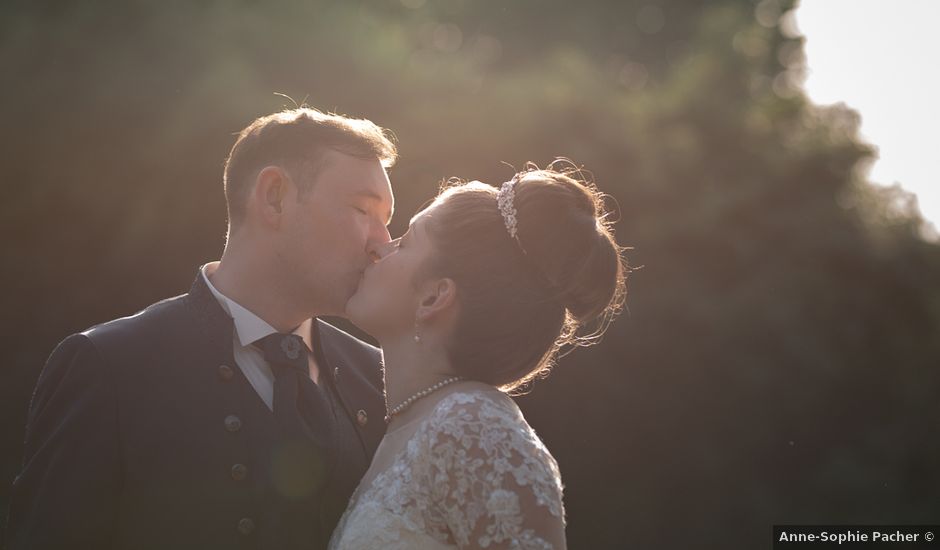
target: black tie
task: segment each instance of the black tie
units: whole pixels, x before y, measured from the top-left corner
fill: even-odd
[[[317,491],[325,480],[328,451],[333,433],[333,425],[331,408],[321,388],[310,379],[308,372],[308,357],[309,349],[301,337],[295,334],[273,333],[255,342],[255,346],[261,349],[275,376],[273,412],[276,420],[283,429],[286,439],[284,460],[279,461],[286,470],[282,474],[298,496]]]

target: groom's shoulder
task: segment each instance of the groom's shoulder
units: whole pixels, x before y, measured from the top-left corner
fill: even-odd
[[[174,328],[179,327],[181,321],[187,317],[187,293],[158,301],[132,314],[97,324],[81,332],[85,336],[97,344],[102,345],[118,342],[128,342],[140,339],[153,338],[175,332]]]
[[[143,361],[140,352],[147,352],[161,348],[167,349],[168,338],[173,338],[172,334],[179,331],[178,327],[184,324],[179,321],[184,317],[180,313],[185,307],[185,294],[156,302],[133,314],[98,324],[80,332],[71,334],[58,343],[47,359],[39,380],[40,386],[54,388],[71,372],[75,380],[100,380],[113,374],[110,365],[139,366]],[[151,357],[157,354],[145,353]]]

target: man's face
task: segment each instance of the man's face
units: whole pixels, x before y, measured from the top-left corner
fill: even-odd
[[[364,269],[378,259],[378,251],[390,241],[387,225],[393,213],[394,197],[385,169],[377,159],[363,160],[331,150],[323,156],[310,189],[306,190],[298,201],[285,204],[284,245],[281,249],[285,255],[302,300],[315,306],[317,315],[344,315],[346,301],[355,293]]]

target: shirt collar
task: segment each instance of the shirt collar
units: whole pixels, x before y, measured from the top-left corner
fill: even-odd
[[[219,261],[204,264],[200,271],[208,287],[225,312],[233,319],[236,335],[241,346],[246,347],[260,339],[278,331],[268,323],[249,310],[223,294],[211,283],[209,276],[219,267]],[[311,350],[313,349],[311,331],[313,319],[307,319],[291,332],[300,336]]]

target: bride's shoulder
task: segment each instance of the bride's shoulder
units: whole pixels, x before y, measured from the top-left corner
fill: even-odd
[[[557,462],[527,422],[511,397],[494,389],[456,388],[437,403],[416,446],[422,459],[422,470],[429,479],[435,480],[435,494],[442,499],[439,504],[447,509],[450,505],[459,517],[474,498],[485,498],[476,509],[487,509],[490,517],[527,513],[536,514],[536,508],[564,523],[564,510],[562,502],[563,486]],[[464,535],[469,537],[469,529]]]
[[[456,389],[440,399],[428,417],[425,435],[428,444],[434,448],[456,441],[464,448],[481,447],[489,451],[495,448],[511,449],[514,454],[524,454],[547,463],[551,470],[557,471],[557,464],[549,451],[534,430],[528,423],[519,407],[511,397],[491,386],[479,386],[467,385]]]
[[[474,383],[470,382],[455,388],[436,403],[430,415],[437,421],[431,423],[439,425],[442,421],[478,420],[482,417],[514,423],[526,423],[521,411],[514,401],[509,396],[495,388],[481,383]]]

